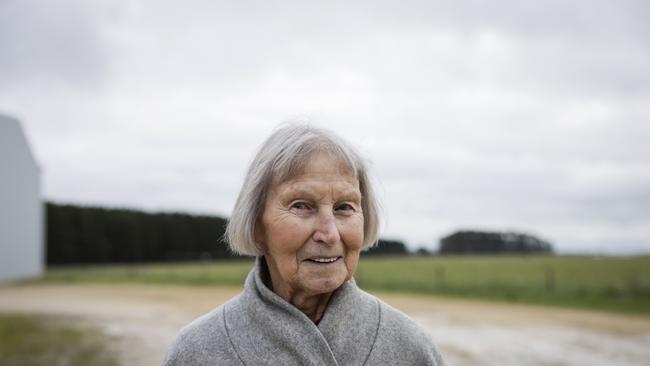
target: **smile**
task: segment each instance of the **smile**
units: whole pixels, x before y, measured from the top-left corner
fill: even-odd
[[[319,263],[323,263],[327,264],[328,263],[332,263],[338,260],[341,257],[332,257],[328,258],[312,258],[308,260],[314,262]]]

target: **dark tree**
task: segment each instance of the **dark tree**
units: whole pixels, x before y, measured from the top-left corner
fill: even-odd
[[[431,252],[427,249],[423,247],[419,248],[418,248],[415,253],[418,255],[422,256],[426,256],[431,255]]]
[[[47,264],[99,263],[125,263],[192,260],[214,258],[233,258],[226,245],[222,240],[227,222],[224,218],[214,216],[179,214],[181,213],[150,213],[127,209],[112,209],[47,203],[46,209],[47,221],[46,239],[47,243]]]
[[[377,245],[372,248],[364,253],[364,255],[403,255],[408,254],[408,250],[403,242],[395,240],[388,240],[380,239]]]
[[[493,232],[471,231],[460,231],[445,237],[440,240],[440,248],[439,250],[441,254],[480,254],[503,253],[552,253],[552,248],[551,244],[531,235],[511,232]]]

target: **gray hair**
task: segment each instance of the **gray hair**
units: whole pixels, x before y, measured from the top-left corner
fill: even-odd
[[[263,212],[268,192],[273,184],[279,184],[288,180],[300,173],[308,159],[316,153],[325,153],[338,160],[357,177],[362,198],[361,202],[364,219],[364,241],[361,249],[368,249],[378,241],[379,224],[378,203],[370,182],[366,163],[358,153],[345,141],[331,132],[306,125],[284,125],[274,131],[262,145],[250,165],[227,227],[226,234],[230,248],[233,252],[243,255],[258,256],[263,254],[255,241],[255,230]]]

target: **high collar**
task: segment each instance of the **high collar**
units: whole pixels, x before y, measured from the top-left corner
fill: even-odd
[[[248,275],[243,294],[225,308],[225,324],[232,343],[243,363],[247,365],[260,364],[280,364],[293,363],[307,365],[362,365],[368,357],[375,340],[379,323],[379,305],[377,301],[359,289],[353,280],[347,281],[334,292],[322,318],[317,326],[305,314],[273,292],[267,285],[270,281],[264,257],[258,257],[255,266]]]

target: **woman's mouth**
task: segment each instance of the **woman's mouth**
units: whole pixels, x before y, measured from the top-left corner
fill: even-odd
[[[316,263],[323,264],[327,264],[332,263],[337,261],[337,260],[342,257],[323,257],[313,258],[307,259],[310,261]]]

